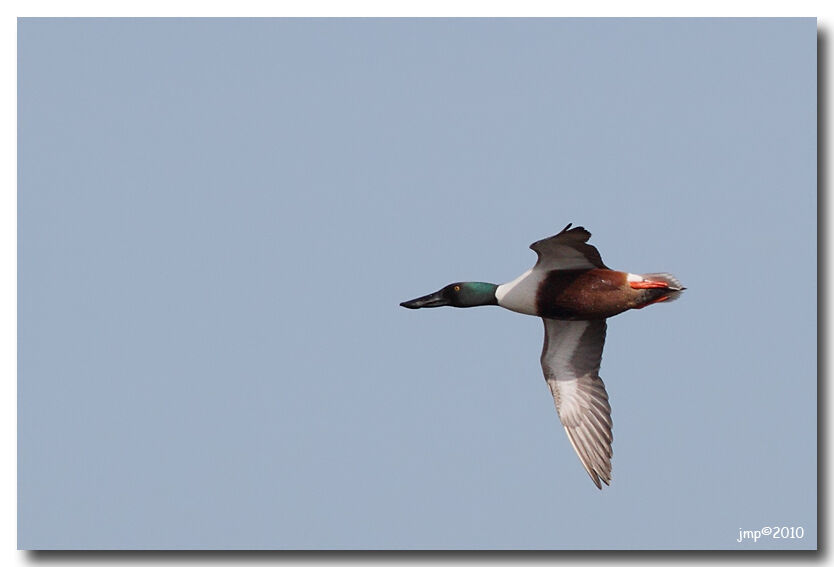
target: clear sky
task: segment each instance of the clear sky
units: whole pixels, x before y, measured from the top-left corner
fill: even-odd
[[[19,27],[19,546],[23,548],[726,549],[807,549],[816,547],[816,20],[21,20]],[[505,283],[535,263],[529,243],[558,232],[568,221],[587,227],[608,266],[633,272],[672,271],[689,289],[680,300],[610,319],[601,372],[612,402],[615,435],[612,487],[597,491],[564,436],[540,367],[542,322],[497,308],[406,311],[397,304],[462,279]],[[803,527],[804,539],[737,541],[740,532],[767,526]]]

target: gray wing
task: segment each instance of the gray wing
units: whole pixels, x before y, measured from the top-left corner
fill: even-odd
[[[606,320],[574,321],[543,319],[545,327],[545,338],[541,361],[545,378],[553,396],[558,414],[570,441],[586,470],[597,487],[601,488],[601,481],[609,485],[611,478],[611,465],[613,436],[610,406],[604,384],[598,374],[601,361],[607,326]]]
[[[538,259],[535,268],[547,270],[583,269],[600,268],[607,269],[598,251],[594,246],[586,244],[592,234],[582,227],[570,228],[572,224],[568,224],[559,234],[536,242],[529,247],[537,253]]]

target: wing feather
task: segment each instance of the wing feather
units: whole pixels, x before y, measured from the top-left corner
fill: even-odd
[[[598,374],[603,350],[607,325],[605,320],[581,321],[570,321],[543,319],[545,327],[545,341],[541,359],[544,375],[553,396],[557,411],[571,443],[584,467],[597,487],[602,488],[601,483],[610,484],[613,434],[610,407],[605,386]]]
[[[584,269],[600,268],[607,269],[597,249],[593,246],[587,243],[592,234],[583,227],[570,228],[572,224],[568,224],[559,234],[536,242],[529,247],[537,253],[538,259],[534,269],[551,270]]]

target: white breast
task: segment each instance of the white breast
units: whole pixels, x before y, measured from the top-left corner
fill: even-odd
[[[530,315],[537,315],[536,308],[536,297],[538,288],[543,276],[541,272],[531,269],[522,274],[517,278],[510,282],[498,286],[495,292],[495,295],[499,306],[517,312]]]

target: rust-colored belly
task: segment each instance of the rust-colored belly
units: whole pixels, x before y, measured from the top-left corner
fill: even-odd
[[[626,279],[627,273],[603,269],[590,270],[558,270],[550,272],[537,293],[537,309],[541,316],[558,319],[581,320],[608,318],[636,306],[636,294],[628,285]]]

